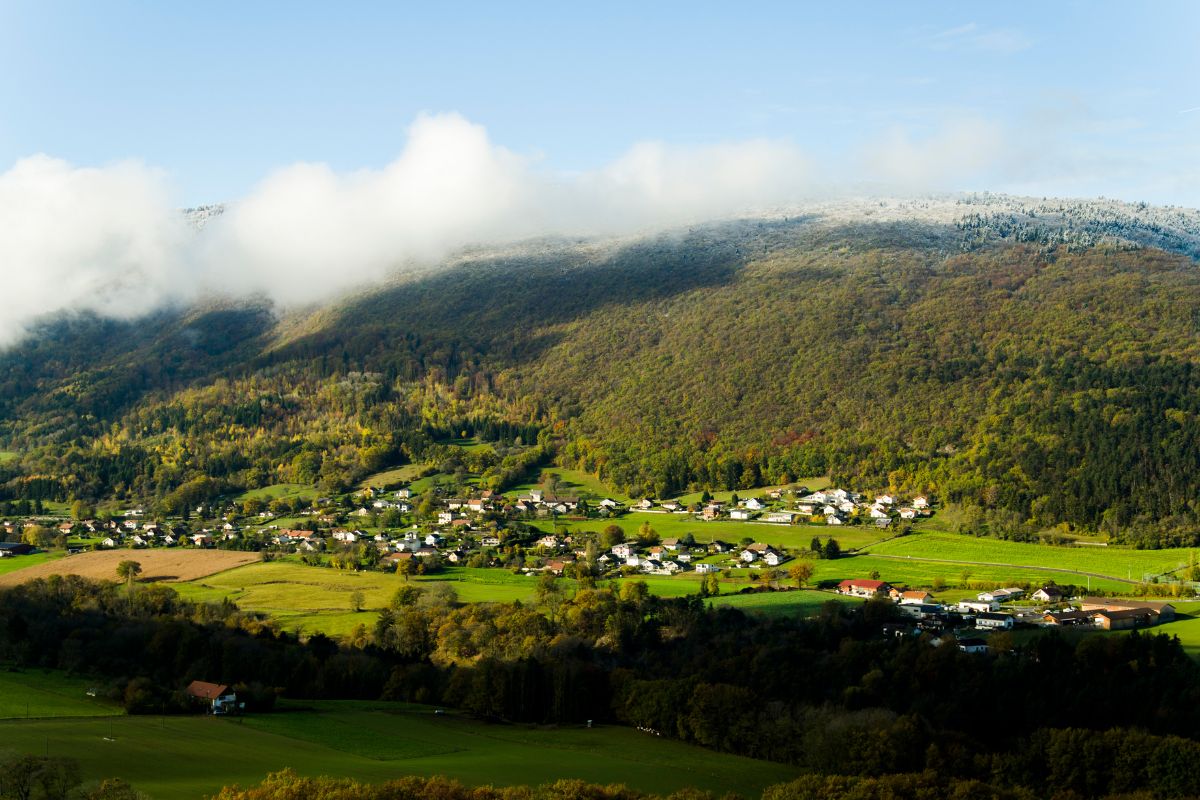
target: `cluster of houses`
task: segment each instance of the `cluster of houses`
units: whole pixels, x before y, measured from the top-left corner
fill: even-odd
[[[596,563],[602,572],[607,573],[623,570],[655,575],[673,575],[688,571],[705,574],[718,572],[723,567],[709,556],[726,556],[721,561],[730,566],[779,566],[790,558],[785,552],[765,543],[755,542],[742,547],[718,540],[707,543],[686,542],[678,538],[665,538],[657,545],[642,546],[634,542],[622,542],[614,545],[606,552],[597,557]],[[561,537],[547,534],[534,543],[539,550],[554,555],[546,562],[548,570],[560,573],[565,566],[585,556],[587,548],[579,546],[570,536]]]
[[[1035,605],[1021,614],[1009,606],[1007,611],[1002,604],[1023,599],[1027,591],[1019,587],[1000,588],[979,593],[974,600],[963,600],[953,605],[939,604],[929,592],[900,589],[880,580],[848,579],[838,585],[837,592],[844,595],[863,598],[887,597],[895,602],[900,613],[917,620],[920,628],[937,629],[967,624],[981,630],[1011,630],[1019,622],[1048,626],[1085,626],[1108,630],[1119,630],[1150,626],[1174,619],[1175,609],[1170,603],[1165,603],[1109,598],[1084,597],[1071,601],[1070,607],[1058,586],[1046,585],[1028,594]]]
[[[870,503],[862,494],[841,489],[832,489],[814,492],[799,498],[796,506],[798,511],[811,517],[823,517],[827,525],[844,525],[851,517],[860,516],[870,519],[879,528],[889,528],[895,519],[912,520],[933,514],[929,498],[925,496],[916,496],[907,503],[902,503],[898,497],[888,494],[877,495]]]
[[[670,500],[660,503],[645,498],[628,507],[631,511],[691,514],[705,521],[726,518],[734,520],[781,524],[824,521],[828,525],[845,525],[855,518],[869,520],[879,528],[888,528],[897,520],[911,520],[932,515],[932,504],[927,496],[916,496],[906,503],[891,494],[879,495],[869,502],[864,494],[836,488],[810,492],[803,490],[797,495],[786,490],[771,490],[760,498],[753,497],[734,503],[709,501],[698,508]]]

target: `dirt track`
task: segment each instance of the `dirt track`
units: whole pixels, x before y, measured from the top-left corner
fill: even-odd
[[[41,563],[0,576],[0,586],[12,586],[32,579],[56,575],[74,574],[95,579],[118,580],[116,570],[118,563],[125,560],[137,561],[143,566],[139,581],[187,581],[204,577],[236,567],[260,561],[260,554],[252,552],[213,550],[167,549],[143,550],[117,549],[83,553]]]

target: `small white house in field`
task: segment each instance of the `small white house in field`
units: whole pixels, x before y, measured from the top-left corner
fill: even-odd
[[[719,572],[720,569],[718,565],[709,563],[699,563],[695,565],[695,571],[699,574],[706,574]]]

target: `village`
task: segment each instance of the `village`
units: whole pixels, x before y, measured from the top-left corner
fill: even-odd
[[[194,509],[195,520],[150,521],[144,508],[134,506],[106,519],[56,520],[43,518],[4,523],[0,557],[25,554],[35,547],[57,546],[72,552],[93,549],[176,547],[244,549],[332,557],[335,566],[426,571],[443,564],[514,568],[524,571],[574,574],[583,568],[598,576],[641,574],[672,575],[690,571],[705,574],[725,569],[776,569],[797,556],[785,548],[764,543],[754,534],[767,528],[804,524],[816,527],[869,526],[887,536],[901,525],[934,513],[928,497],[918,496],[903,504],[886,493],[868,503],[862,494],[841,489],[768,490],[760,497],[691,503],[643,499],[628,505],[608,497],[590,501],[537,488],[511,497],[485,490],[467,497],[417,496],[409,487],[394,489],[368,488],[340,499],[316,498],[311,505],[291,511],[292,526],[278,524],[279,514],[260,503],[200,505]],[[614,519],[643,514],[645,534],[627,542],[623,536],[598,537],[544,532],[530,524],[540,520],[569,521]],[[745,522],[747,535],[738,543],[715,539],[699,544],[693,535],[661,538],[653,533],[654,514],[695,521],[698,533],[707,521]]]
[[[772,489],[755,496],[688,503],[642,499],[628,504],[609,498],[587,499],[541,487],[507,495],[485,491],[465,496],[443,496],[434,488],[421,493],[402,487],[364,489],[337,499],[317,497],[309,503],[228,502],[195,506],[192,520],[153,521],[142,507],[125,508],[118,517],[76,520],[31,519],[4,523],[0,558],[19,557],[53,545],[74,553],[90,549],[200,548],[261,551],[264,558],[294,558],[312,566],[430,575],[454,566],[505,569],[518,574],[597,579],[696,574],[701,595],[721,592],[719,578],[750,578],[740,591],[790,591],[810,583],[813,560],[846,557],[832,533],[841,527],[874,530],[879,537],[906,536],[912,524],[934,514],[934,503],[922,494],[905,500],[891,494],[865,495],[843,489]],[[988,649],[987,634],[1034,627],[1116,630],[1150,626],[1173,619],[1174,607],[1167,603],[1125,601],[1088,596],[1068,597],[1054,584],[997,588],[942,603],[929,591],[886,582],[873,572],[871,578],[812,583],[834,596],[894,604],[892,635],[955,633],[959,647],[974,653]],[[769,530],[807,526],[817,533],[805,548],[768,544]],[[599,531],[571,530],[569,522],[596,521],[642,520],[635,536],[612,524]],[[746,534],[735,542],[704,534],[706,523],[740,523]],[[655,522],[667,519],[694,522],[696,531],[662,538],[654,530]],[[566,524],[545,530],[545,522]]]

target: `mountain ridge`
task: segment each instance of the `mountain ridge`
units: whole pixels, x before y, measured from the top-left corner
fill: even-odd
[[[667,496],[695,488],[747,488],[825,472],[852,486],[929,491],[1045,525],[1061,522],[1111,530],[1145,529],[1147,540],[1195,536],[1200,458],[1199,393],[1200,288],[1194,253],[1200,215],[1176,209],[1133,208],[1130,216],[1080,218],[1079,205],[1069,205],[1051,225],[1045,203],[1016,215],[1017,200],[986,198],[917,209],[921,215],[957,213],[956,222],[912,222],[907,207],[889,205],[848,225],[808,216],[743,219],[606,243],[589,240],[500,247],[312,309],[281,314],[262,303],[166,311],[151,319],[122,324],[98,319],[59,322],[0,357],[0,438],[23,455],[1,476],[10,497],[36,490],[62,497],[121,493],[154,499],[202,476],[236,488],[286,480],[348,486],[375,465],[430,458],[440,435],[465,429],[540,431],[561,462],[590,472],[631,493]]]

